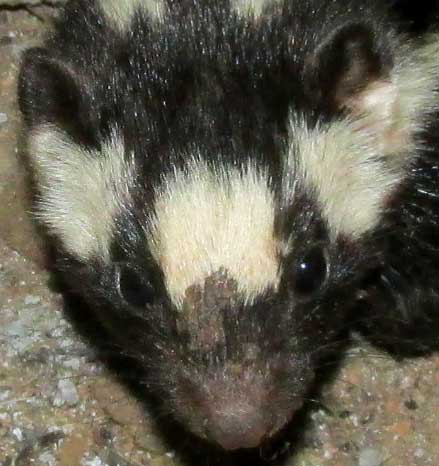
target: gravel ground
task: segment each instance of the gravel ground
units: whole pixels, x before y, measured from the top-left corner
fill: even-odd
[[[53,11],[46,7],[38,7],[30,12],[19,9],[0,12],[0,466],[160,466],[189,464],[179,460],[178,445],[166,443],[156,429],[151,415],[100,363],[94,350],[78,337],[62,311],[62,297],[51,287],[40,242],[26,213],[28,205],[23,172],[18,155],[17,142],[20,127],[15,98],[16,78],[20,53],[24,48],[37,42]],[[292,440],[286,446],[293,450],[287,461],[287,466],[439,466],[439,391],[439,356],[398,363],[372,349],[360,345],[351,350],[334,382],[324,390],[321,403],[309,412],[309,421],[299,449]],[[243,460],[239,464],[251,464]]]

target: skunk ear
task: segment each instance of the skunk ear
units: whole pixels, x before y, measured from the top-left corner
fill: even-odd
[[[315,52],[307,67],[310,90],[317,100],[316,105],[328,109],[332,113],[343,113],[356,122],[354,126],[357,130],[365,132],[375,140],[377,148],[382,155],[401,153],[406,150],[408,141],[412,140],[416,126],[415,122],[425,104],[426,96],[431,97],[437,66],[432,59],[424,60],[417,72],[412,69],[417,59],[399,63],[402,57],[396,57],[382,37],[378,38],[372,28],[364,24],[350,24],[335,31]],[[424,73],[425,76],[414,75],[413,73]]]
[[[332,110],[339,110],[355,106],[355,99],[370,86],[376,83],[385,81],[387,70],[383,63],[384,59],[377,50],[374,34],[371,28],[362,24],[349,24],[335,31],[319,46],[308,64],[307,70],[309,82],[313,93],[319,100],[323,100],[325,104],[330,106]]]
[[[43,124],[53,124],[63,129],[73,137],[82,140],[91,134],[92,113],[90,103],[90,87],[85,76],[77,71],[73,66],[50,54],[45,48],[34,48],[26,51],[23,57],[18,84],[19,105],[26,123],[31,127],[36,127]]]

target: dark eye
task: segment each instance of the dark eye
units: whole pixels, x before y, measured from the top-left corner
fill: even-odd
[[[307,296],[318,290],[324,282],[327,274],[327,264],[323,248],[317,247],[310,250],[299,262],[295,271],[294,280],[294,290],[298,295]]]
[[[144,307],[153,302],[154,297],[152,288],[148,281],[141,276],[139,272],[128,266],[121,266],[118,270],[119,288],[119,292],[122,298],[130,305],[136,307]]]

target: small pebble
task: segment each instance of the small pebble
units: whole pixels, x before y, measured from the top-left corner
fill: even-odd
[[[12,433],[16,439],[20,442],[24,441],[23,440],[23,434],[21,429],[19,428],[14,428],[12,432]]]
[[[95,457],[94,459],[82,461],[82,464],[85,466],[108,466],[106,462],[105,464],[99,457]]]
[[[24,322],[20,321],[15,321],[3,329],[4,334],[11,337],[17,337],[21,338],[29,334],[29,329]]]
[[[10,398],[11,392],[10,390],[6,389],[4,390],[0,390],[0,402],[2,402],[6,401]]]
[[[41,297],[33,295],[27,295],[24,301],[25,305],[35,305],[40,303],[41,301]]]
[[[58,382],[58,390],[53,402],[54,406],[59,407],[65,404],[69,406],[75,406],[79,401],[79,396],[75,386],[71,380],[65,379],[67,380],[62,380]]]
[[[72,359],[64,360],[62,363],[64,367],[69,368],[75,370],[79,370],[81,366],[81,360],[77,358],[70,358]]]
[[[381,453],[377,450],[370,448],[368,448],[361,451],[359,457],[359,461],[358,465],[361,466],[380,466],[383,462],[383,458]]]
[[[43,452],[38,458],[41,464],[43,464],[51,466],[56,464],[56,460],[54,456],[49,452]]]

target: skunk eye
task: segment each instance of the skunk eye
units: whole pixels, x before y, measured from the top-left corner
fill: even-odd
[[[327,263],[323,249],[319,247],[315,247],[308,252],[299,262],[295,271],[294,280],[294,291],[298,294],[304,296],[310,295],[319,289],[324,282],[327,274]]]
[[[147,305],[152,303],[154,298],[152,287],[147,280],[143,280],[140,274],[129,266],[121,266],[118,271],[118,281],[119,293],[124,300],[130,305],[136,307],[144,307]]]

